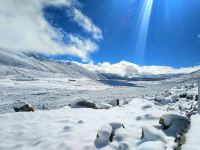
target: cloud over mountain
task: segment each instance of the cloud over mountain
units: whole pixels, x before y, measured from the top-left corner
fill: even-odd
[[[121,61],[121,62],[113,64],[106,62],[95,64],[92,62],[91,62],[87,64],[82,64],[78,63],[78,64],[87,69],[93,71],[98,71],[104,73],[108,73],[117,74],[123,76],[132,77],[136,75],[150,75],[169,74],[174,74],[189,73],[193,72],[199,69],[200,69],[200,66],[191,67],[185,68],[175,68],[167,66],[140,66],[136,64],[125,61]]]

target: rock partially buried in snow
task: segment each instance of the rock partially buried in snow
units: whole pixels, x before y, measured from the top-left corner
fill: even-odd
[[[87,108],[98,109],[98,108],[94,102],[87,100],[79,100],[73,104],[70,105],[70,107],[75,108]]]
[[[177,96],[175,95],[171,97],[171,102],[174,103],[178,101],[179,100]]]
[[[130,150],[130,147],[127,143],[123,142],[121,144],[120,142],[119,149],[117,150]]]
[[[93,102],[87,101],[83,100],[85,101],[80,101],[76,103],[78,106],[89,108],[97,109],[97,107]]]
[[[164,98],[162,97],[156,97],[155,96],[154,101],[158,102],[162,102]]]
[[[143,110],[146,109],[152,108],[152,105],[150,104],[146,104],[148,105],[144,105],[142,108]]]
[[[95,146],[98,148],[101,148],[107,145],[109,142],[112,132],[112,127],[109,125],[105,125],[103,126],[98,130],[97,135],[95,142]]]
[[[193,99],[193,95],[192,94],[188,94],[186,97],[186,99],[192,100]]]
[[[165,140],[166,135],[161,131],[157,129],[154,127],[148,126],[150,127],[143,127],[142,129],[142,133],[141,140],[142,138],[143,142],[150,141],[157,141],[157,140],[161,141],[165,143],[167,143],[166,138]]]
[[[109,124],[112,128],[114,132],[115,130],[121,128],[125,128],[125,126],[121,123],[117,122],[114,122]]]
[[[194,88],[196,86],[192,84],[188,84],[183,87],[187,89],[187,90],[190,89]]]
[[[148,126],[142,128],[142,130],[141,142],[139,142],[139,146],[140,145],[138,149],[141,150],[165,150],[169,148],[167,148],[168,146],[171,150],[172,146],[174,149],[176,145],[174,141],[174,138],[166,135],[162,130],[158,129],[157,128],[152,126],[150,126],[146,127]]]
[[[15,111],[16,112],[28,112],[32,111],[33,112],[34,110],[33,106],[26,102],[22,100],[16,100],[13,104],[13,108]]]
[[[185,91],[183,94],[182,92],[179,96],[179,98],[186,98],[187,97],[187,93]]]
[[[120,104],[120,100],[118,99],[113,99],[115,100],[110,100],[109,104],[113,106],[114,107],[121,105]]]
[[[169,99],[162,97],[157,97],[153,100],[155,101],[154,104],[159,105],[165,105],[172,102],[171,99]]]
[[[113,137],[115,136],[115,131],[120,128],[125,128],[123,124],[122,123],[114,122],[103,126],[98,130],[97,135],[95,142],[94,142],[96,147],[99,148],[106,147],[104,146],[108,145],[108,143],[113,141]]]
[[[168,96],[172,95],[170,91],[168,90],[166,90],[163,94],[164,97],[170,97]]]
[[[198,95],[195,95],[195,101],[198,101]]]
[[[183,130],[187,128],[189,124],[189,119],[186,117],[181,115],[175,114],[169,114],[161,116],[161,117],[159,121],[160,124],[163,125],[164,129],[167,130],[175,135],[177,135],[183,132]]]

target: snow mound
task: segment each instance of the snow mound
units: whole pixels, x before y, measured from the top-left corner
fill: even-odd
[[[148,148],[147,145],[150,144],[150,149],[156,148],[160,149],[158,148],[165,150],[167,148],[172,150],[172,149],[176,147],[176,143],[174,142],[174,138],[166,135],[162,130],[158,129],[153,126],[147,126],[142,128],[142,134],[141,141],[139,143],[139,149],[144,150],[146,150]],[[157,145],[154,145],[155,144]]]
[[[166,150],[166,148],[164,144],[160,141],[147,141],[149,142],[145,142],[141,144],[138,148],[138,150]]]
[[[109,109],[113,107],[112,105],[102,102],[99,104],[98,103],[98,108],[101,109]]]

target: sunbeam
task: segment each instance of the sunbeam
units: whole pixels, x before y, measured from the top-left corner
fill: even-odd
[[[143,4],[142,5],[140,13],[137,24],[138,26],[136,34],[136,40],[135,49],[137,57],[140,58],[141,63],[142,62],[144,58],[146,42],[148,31],[150,19],[153,3],[153,0],[144,0]]]

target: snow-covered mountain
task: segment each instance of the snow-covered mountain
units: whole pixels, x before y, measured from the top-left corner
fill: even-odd
[[[174,84],[174,82],[183,84],[184,83],[197,83],[198,81],[198,79],[200,75],[200,70],[197,70],[197,71],[187,74],[182,75],[178,77],[169,79],[169,80],[166,81],[170,83],[173,82]]]
[[[6,50],[2,50],[1,48],[0,53],[0,76],[4,76],[20,77],[32,77],[30,78],[39,77],[44,77],[48,76],[52,74],[59,74],[67,76],[78,77],[85,77],[93,79],[100,79],[100,76],[96,73],[87,70],[82,67],[77,65],[77,64],[71,62],[67,62],[53,61],[43,59],[38,55],[34,54],[26,54],[19,52],[13,52]]]
[[[83,67],[77,63],[72,62],[68,61],[55,61],[46,59],[45,57],[38,54],[32,53],[25,53],[14,51],[4,50],[0,49],[0,78],[6,78],[10,77],[15,78],[33,78],[48,77],[63,76],[79,78],[82,77],[86,77],[91,79],[100,80],[114,80],[137,81],[158,81],[165,80],[173,82],[181,82],[196,81],[198,77],[200,71],[196,71],[192,73],[186,74],[168,74],[154,75],[150,75],[136,74],[135,77],[131,77],[122,76],[118,74],[107,73],[103,73],[98,71],[91,71],[86,68]]]

